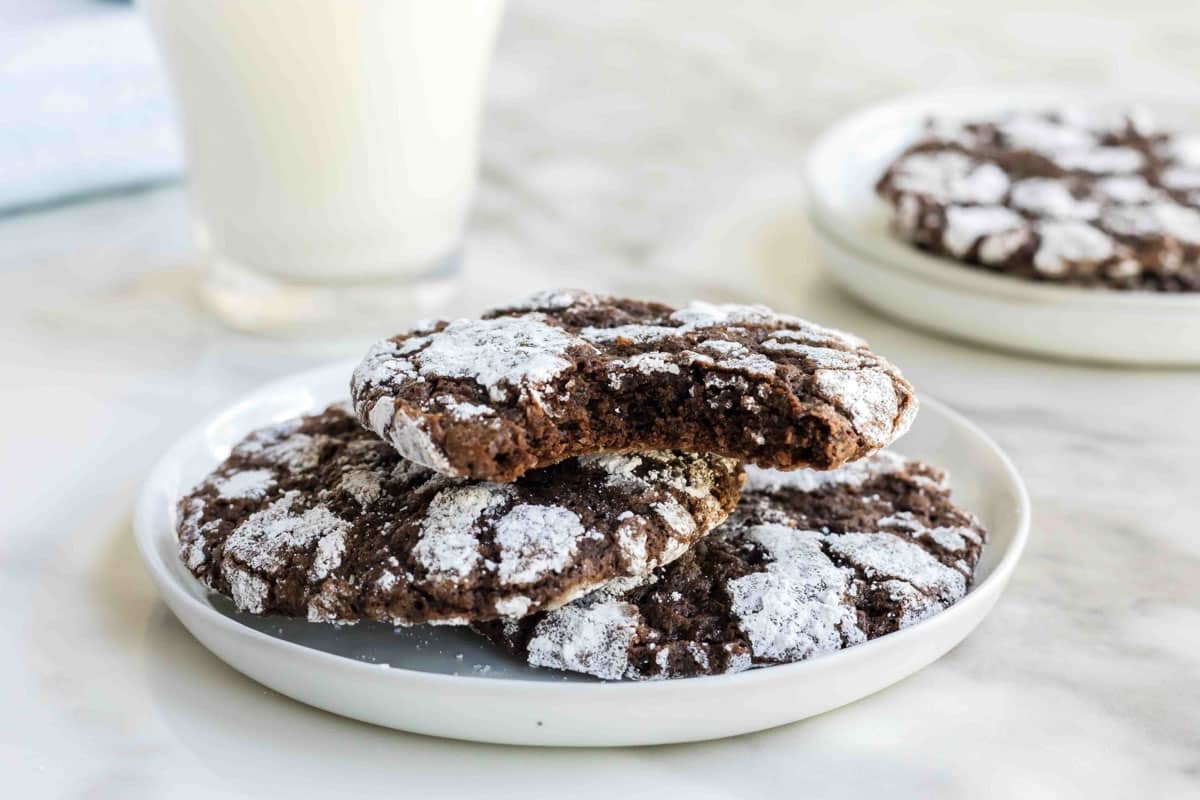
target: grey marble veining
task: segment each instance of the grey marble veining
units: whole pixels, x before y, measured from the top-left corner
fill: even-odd
[[[0,773],[24,795],[113,797],[312,796],[331,786],[369,796],[586,796],[994,798],[1189,797],[1200,792],[1200,371],[1119,370],[1033,360],[937,339],[875,316],[833,288],[815,262],[804,223],[800,167],[807,144],[826,124],[862,104],[921,87],[1054,78],[1189,93],[1200,70],[1200,17],[1168,2],[962,3],[615,2],[592,4],[513,0],[489,91],[482,191],[470,236],[469,287],[447,312],[466,312],[544,285],[578,284],[663,297],[764,301],[861,334],[904,368],[915,384],[978,422],[1008,451],[1027,481],[1034,504],[1034,536],[1007,592],[980,630],[944,659],[886,692],[801,724],[721,742],[614,752],[523,750],[424,739],[343,720],[279,697],[228,669],[197,644],[164,608],[138,563],[130,535],[130,505],[140,479],[159,452],[196,419],[267,379],[355,352],[357,343],[267,341],[232,334],[207,318],[194,301],[198,277],[181,189],[174,187],[0,220],[0,502],[0,709]]]

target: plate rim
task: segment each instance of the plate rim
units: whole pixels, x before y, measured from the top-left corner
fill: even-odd
[[[1056,285],[988,271],[950,258],[926,253],[896,238],[871,234],[860,244],[847,228],[861,222],[861,216],[842,211],[829,201],[824,172],[846,162],[847,141],[873,128],[916,122],[931,113],[955,106],[961,114],[974,113],[973,107],[982,106],[995,109],[1044,107],[1052,104],[1159,105],[1170,102],[1196,101],[1196,97],[1163,93],[1141,94],[1136,103],[1124,93],[1106,92],[1094,85],[1049,84],[1003,84],[994,86],[913,92],[859,108],[835,121],[818,136],[805,159],[802,172],[808,196],[808,216],[811,224],[845,249],[880,262],[881,266],[909,273],[955,289],[980,291],[1003,301],[1035,302],[1041,305],[1070,305],[1089,310],[1120,310],[1159,314],[1200,315],[1200,293],[1165,293]],[[871,198],[882,208],[887,206],[872,193]]]
[[[522,695],[549,692],[557,694],[646,693],[711,691],[721,687],[784,680],[819,664],[821,668],[835,669],[839,661],[863,661],[938,627],[951,626],[956,618],[970,613],[972,608],[998,599],[1027,546],[1031,530],[1032,508],[1027,488],[1011,459],[988,434],[965,416],[923,393],[919,402],[966,429],[997,459],[1017,499],[1013,539],[989,575],[972,587],[962,599],[932,617],[873,640],[807,660],[752,669],[736,673],[661,680],[584,680],[542,681],[473,675],[451,675],[388,665],[386,675],[398,683],[424,682],[433,687],[471,687],[484,691]],[[278,648],[283,654],[312,660],[316,664],[342,669],[377,680],[381,677],[381,665],[368,663],[268,635],[223,614],[184,589],[156,551],[156,542],[162,534],[154,523],[158,479],[190,446],[203,441],[207,429],[259,396],[327,377],[336,369],[347,375],[358,360],[330,363],[275,379],[243,394],[179,435],[146,472],[134,506],[133,531],[140,558],[167,605],[185,627],[189,627],[174,605],[180,602],[223,632],[261,648]]]

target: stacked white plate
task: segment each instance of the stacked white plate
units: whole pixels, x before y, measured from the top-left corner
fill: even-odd
[[[992,116],[1005,111],[1073,106],[1112,110],[1141,107],[1169,129],[1200,131],[1200,116],[1182,99],[1127,97],[1058,88],[1028,88],[1004,90],[943,92],[910,96],[858,112],[833,126],[814,146],[807,164],[810,218],[819,250],[836,280],[865,303],[894,318],[935,332],[988,345],[1058,358],[1143,366],[1200,364],[1200,294],[1171,294],[1057,286],[990,272],[922,252],[889,231],[890,209],[875,195],[874,185],[889,163],[920,134],[924,120],[933,115],[948,119]]]

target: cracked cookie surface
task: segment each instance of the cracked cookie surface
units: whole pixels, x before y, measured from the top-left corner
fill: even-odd
[[[743,498],[729,519],[675,562],[659,569],[642,585],[626,590],[600,590],[554,611],[525,619],[474,626],[476,630],[532,665],[581,672],[607,679],[648,679],[717,674],[808,659],[885,635],[938,613],[965,596],[987,536],[977,519],[952,504],[947,479],[941,471],[886,451],[837,470],[780,472],[749,468]]]
[[[683,309],[577,291],[540,293],[521,305],[490,311],[482,319],[429,323],[375,345],[354,372],[350,389],[358,418],[408,458],[444,474],[502,481],[573,456],[594,452],[657,449],[715,453],[764,466],[832,468],[885,447],[909,427],[918,407],[915,393],[897,370],[855,337],[760,307],[695,303]]]
[[[1200,135],[1177,135],[1160,130],[1144,113],[1102,114],[1062,110],[1018,113],[967,121],[931,120],[920,138],[891,164],[876,186],[878,194],[894,208],[893,226],[899,235],[925,250],[983,268],[1038,281],[1116,289],[1173,292],[1200,291]]]
[[[515,617],[558,606],[610,582],[637,578],[676,558],[729,514],[736,502],[743,471],[735,461],[717,456],[648,452],[582,457],[529,473],[511,485],[450,478],[408,461],[358,422],[345,406],[332,406],[320,414],[298,418],[255,431],[240,442],[220,466],[180,501],[177,529],[182,561],[197,578],[247,612],[307,617],[311,620],[345,623],[366,619],[404,625],[426,622],[447,624]]]

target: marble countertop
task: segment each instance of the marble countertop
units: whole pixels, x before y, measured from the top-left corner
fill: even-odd
[[[886,796],[890,798],[1185,797],[1200,793],[1200,372],[1100,369],[1028,359],[940,340],[876,317],[833,288],[816,263],[804,224],[800,166],[808,142],[839,115],[866,103],[920,87],[1052,78],[1187,92],[1200,72],[1200,19],[1166,3],[1015,1],[982,9],[939,3],[638,2],[578,3],[513,0],[489,91],[482,192],[470,233],[468,289],[449,311],[464,312],[541,286],[574,284],[679,299],[762,301],[862,335],[899,364],[916,385],[977,421],[1008,451],[1029,484],[1035,516],[1032,542],[1005,596],[975,635],[933,666],[875,696],[806,722],[715,743],[611,751],[502,748],[431,739],[357,724],[292,702],[229,670],[190,637],[159,601],[137,558],[130,531],[130,505],[145,471],[162,449],[194,421],[267,379],[357,351],[360,343],[257,340],[223,330],[196,305],[197,270],[182,188],[174,186],[0,219],[0,500],[0,606],[7,612],[0,633],[0,773],[14,796],[132,798],[394,795],[413,797],[659,797]]]

